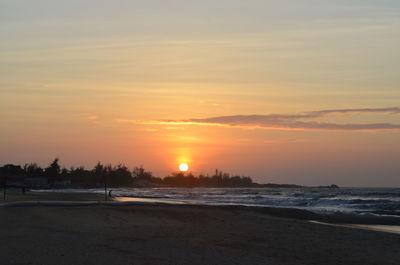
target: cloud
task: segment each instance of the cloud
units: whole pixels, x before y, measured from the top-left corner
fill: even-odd
[[[164,120],[149,122],[146,124],[163,124],[186,125],[220,126],[227,127],[260,128],[265,129],[288,130],[318,130],[341,131],[377,131],[400,130],[400,124],[387,123],[383,122],[379,123],[349,123],[343,124],[314,121],[312,119],[322,118],[335,115],[349,115],[375,113],[396,115],[394,114],[400,114],[400,108],[395,107],[393,108],[374,108],[352,109],[323,110],[319,111],[315,111],[297,114],[280,114],[258,115],[240,115],[222,116],[197,119],[175,120]]]
[[[373,108],[353,109],[348,109],[330,110],[326,110],[310,112],[309,111],[308,115],[310,118],[315,117],[321,117],[329,115],[348,114],[372,113],[391,114],[400,114],[400,108],[394,107],[392,108]],[[304,115],[307,116],[307,115],[308,114]]]

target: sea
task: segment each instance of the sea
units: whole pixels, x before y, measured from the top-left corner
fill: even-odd
[[[265,207],[281,207],[302,209],[321,214],[342,213],[367,213],[386,216],[400,216],[400,188],[341,188],[337,189],[323,188],[114,188],[108,190],[115,199],[123,201],[151,202],[177,204],[218,205],[235,205]],[[104,193],[104,189],[67,189],[63,190],[54,190],[60,192],[81,192]]]

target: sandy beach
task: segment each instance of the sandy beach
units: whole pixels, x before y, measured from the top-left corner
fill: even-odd
[[[237,208],[194,206],[187,205],[135,204],[121,206],[100,204],[90,205],[25,205],[21,204],[0,207],[0,227],[2,243],[0,249],[1,265],[16,264],[98,264],[172,264],[264,264],[279,265],[342,264],[346,265],[357,264],[391,264],[396,265],[400,264],[400,235],[389,233],[324,225],[298,219],[277,217],[265,213]],[[104,197],[94,194],[89,194],[29,193],[23,196],[11,191],[7,202],[24,201],[101,201]]]

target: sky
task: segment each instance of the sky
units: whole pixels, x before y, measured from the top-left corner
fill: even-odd
[[[45,167],[57,156],[64,167],[79,166],[92,167],[99,161],[106,163],[124,163],[130,167],[142,165],[160,178],[178,169],[179,163],[188,163],[193,174],[211,173],[217,168],[229,173],[250,176],[258,183],[292,183],[306,185],[322,185],[400,187],[400,51],[400,2],[396,0],[247,0],[149,0],[145,1],[109,0],[0,0],[0,165],[8,163],[21,164],[35,162]]]

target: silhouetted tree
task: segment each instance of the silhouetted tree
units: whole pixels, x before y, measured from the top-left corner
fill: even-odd
[[[45,169],[45,174],[46,176],[51,178],[51,177],[55,178],[59,176],[61,171],[61,168],[59,164],[59,159],[57,158],[55,159],[54,159],[52,163]]]
[[[24,168],[25,174],[26,172],[27,177],[32,178],[37,178],[44,177],[44,170],[35,163],[30,163],[32,164],[25,164]]]
[[[127,186],[131,184],[133,179],[131,173],[128,168],[124,165],[120,164],[115,167],[112,167],[110,171],[109,170],[108,180],[109,186]]]
[[[4,175],[11,176],[25,175],[25,171],[23,169],[20,165],[7,164],[2,167],[0,167],[0,174]]]
[[[0,176],[26,176],[30,178],[36,178],[43,177],[47,178],[50,185],[53,185],[56,180],[71,180],[72,186],[85,188],[94,187],[104,187],[105,183],[109,187],[128,187],[132,186],[143,187],[161,186],[176,187],[251,187],[259,185],[254,183],[250,177],[236,176],[230,176],[230,174],[223,172],[217,169],[212,176],[204,175],[200,174],[197,178],[191,172],[187,173],[183,172],[175,172],[163,179],[154,177],[152,172],[145,170],[143,166],[135,167],[130,171],[125,165],[121,164],[114,166],[110,164],[104,165],[98,162],[92,170],[88,170],[83,167],[72,168],[68,169],[60,167],[58,158],[56,158],[47,168],[43,169],[34,163],[27,164],[23,167],[14,165],[5,165],[0,168]],[[2,177],[2,183],[6,179]]]
[[[133,171],[132,172],[132,177],[138,180],[150,180],[154,177],[153,176],[152,172],[148,171],[147,171],[142,167],[144,166],[139,166],[141,167],[134,167]]]

